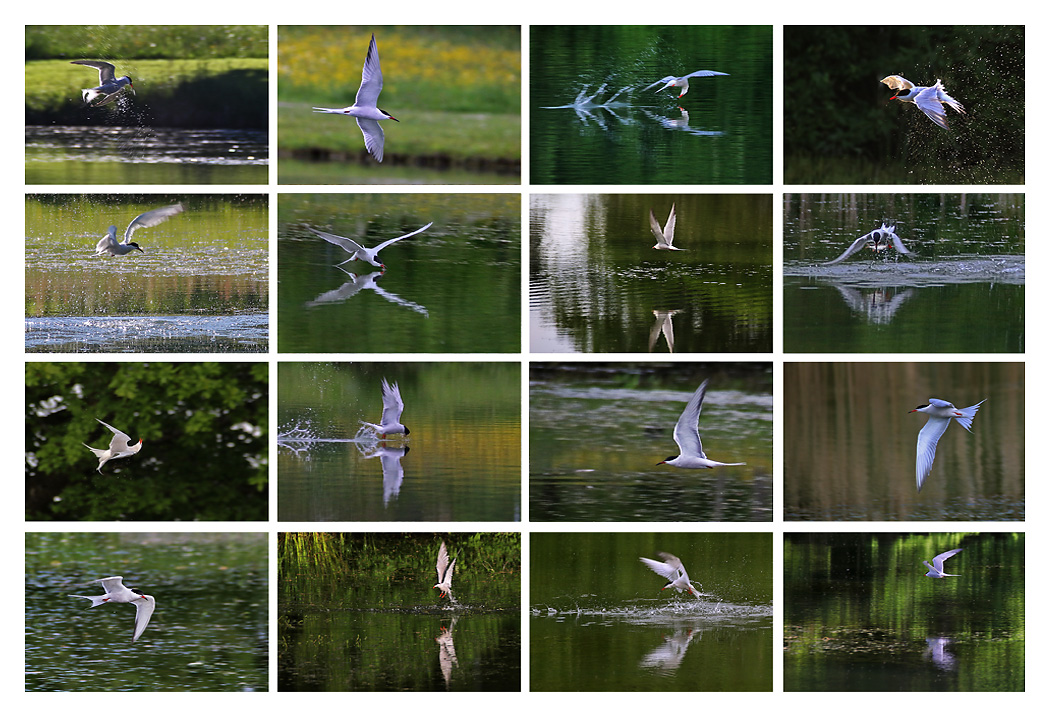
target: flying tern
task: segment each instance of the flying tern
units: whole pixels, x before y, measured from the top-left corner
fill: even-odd
[[[395,117],[377,107],[378,98],[383,86],[383,81],[376,41],[373,33],[362,71],[362,80],[353,105],[339,109],[313,107],[315,112],[339,114],[354,117],[362,133],[367,151],[379,162],[383,161],[385,136],[379,121],[389,119],[399,122]]]
[[[142,449],[143,439],[134,445],[129,444],[131,440],[129,436],[99,419],[95,419],[114,434],[112,438],[108,449],[98,449],[82,444],[94,453],[99,460],[98,471],[101,475],[101,469],[107,461],[128,457],[136,454]]]
[[[949,129],[946,119],[946,115],[943,105],[947,105],[958,113],[965,114],[963,106],[944,91],[944,87],[938,79],[933,86],[918,86],[903,77],[896,75],[890,75],[879,81],[898,91],[891,99],[914,103],[929,119],[942,128]]]
[[[916,476],[917,490],[921,490],[932,469],[938,441],[953,419],[969,432],[973,420],[979,407],[985,400],[966,408],[957,408],[949,402],[931,397],[928,404],[921,405],[908,412],[921,412],[930,416],[919,433],[917,441]]]
[[[943,571],[943,565],[944,561],[960,552],[963,548],[958,548],[942,553],[934,557],[932,565],[924,559],[923,563],[929,570],[925,576],[936,578],[943,578],[953,576],[960,576],[957,574],[948,574]]]
[[[401,415],[404,409],[404,404],[400,394],[399,387],[396,382],[392,385],[384,378],[382,382],[383,410],[380,424],[376,424],[360,421],[362,425],[371,427],[381,438],[385,438],[389,434],[402,434],[407,437],[411,431],[401,423]]]
[[[132,220],[125,231],[122,243],[117,241],[117,228],[114,224],[109,227],[108,232],[96,245],[96,255],[108,254],[115,256],[125,255],[135,250],[143,251],[137,243],[130,240],[136,229],[153,227],[184,211],[184,207],[180,203],[178,204],[147,211],[139,215]]]
[[[148,624],[155,608],[155,600],[153,596],[143,594],[141,590],[124,587],[121,576],[114,576],[92,581],[92,583],[101,583],[106,593],[102,595],[92,596],[70,595],[70,596],[88,599],[92,602],[92,607],[111,602],[116,603],[134,603],[136,608],[136,614],[134,626],[133,642],[138,640]]]
[[[708,381],[706,378],[690,399],[675,426],[673,433],[673,437],[680,450],[680,455],[672,456],[656,465],[666,464],[681,468],[699,469],[704,468],[713,468],[717,466],[732,466],[745,465],[745,463],[725,463],[709,460],[704,453],[698,429],[698,421],[705,395]]]
[[[350,258],[338,264],[339,266],[355,259],[365,261],[377,267],[385,269],[385,265],[380,262],[377,257],[378,252],[397,241],[413,236],[429,228],[434,223],[431,222],[421,228],[404,235],[385,241],[373,248],[367,248],[351,239],[321,231],[308,227],[310,231],[329,242],[342,248],[351,254]]]
[[[456,602],[452,595],[451,585],[456,559],[453,559],[450,564],[446,544],[442,542],[438,555],[436,563],[437,583],[432,587],[440,590],[439,598],[447,595],[451,601]]]
[[[683,88],[677,98],[683,97],[689,91],[689,78],[698,77],[723,76],[728,76],[728,73],[706,70],[701,70],[680,77],[672,76],[665,77],[645,87],[642,91],[646,91],[658,85],[663,84],[657,91],[661,91],[670,87],[678,87]]]
[[[657,553],[665,562],[661,562],[643,557],[639,558],[646,566],[669,582],[660,589],[674,588],[680,593],[684,591],[701,600],[700,594],[692,584],[681,560],[674,555],[664,552]]]
[[[120,78],[115,78],[115,66],[105,61],[78,60],[70,63],[98,69],[99,75],[99,86],[82,90],[82,98],[85,103],[96,107],[107,104],[115,100],[122,89],[126,87],[134,94],[134,89],[131,78],[126,75]],[[101,102],[93,103],[99,96],[103,98]]]
[[[911,254],[902,241],[895,233],[895,225],[888,226],[883,222],[881,227],[858,238],[839,256],[831,261],[823,263],[826,265],[833,265],[843,261],[869,244],[876,251],[887,250],[891,243],[900,254]]]
[[[678,247],[674,247],[673,243],[676,221],[675,205],[673,203],[668,218],[662,230],[651,209],[649,218],[651,230],[657,241],[653,248],[659,250],[682,250]]]

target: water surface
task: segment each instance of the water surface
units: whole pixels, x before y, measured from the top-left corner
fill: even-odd
[[[190,129],[135,126],[27,126],[25,131],[26,184],[63,184],[67,185],[108,184],[264,184],[268,181],[268,140],[266,131],[242,129]]]
[[[784,687],[786,691],[903,691],[926,692],[965,691],[1021,691],[1025,690],[1025,537],[1023,533],[938,533],[934,534],[786,533],[784,545]],[[959,577],[929,578],[923,562],[956,547],[964,550],[945,562],[945,570]]]

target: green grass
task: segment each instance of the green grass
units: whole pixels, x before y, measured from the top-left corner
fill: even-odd
[[[520,114],[468,114],[415,110],[410,110],[398,118],[400,122],[385,122],[387,155],[428,156],[442,156],[457,160],[473,158],[519,160],[521,155],[521,137]],[[360,130],[352,118],[314,113],[310,104],[281,104],[278,108],[278,147],[280,151],[295,153],[321,149],[332,152],[360,153],[364,146]]]
[[[53,58],[72,59],[100,59],[119,64],[116,60],[152,59],[267,58],[269,53],[267,25],[242,26],[236,25],[169,25],[153,26],[131,23],[127,25],[63,26],[25,26],[25,57],[26,61]]]
[[[141,60],[115,61],[117,76],[127,74],[132,78],[136,94],[134,99],[135,107],[148,108],[157,126],[176,126],[267,127],[267,109],[268,63],[265,58],[222,58],[218,59]],[[82,124],[103,120],[115,109],[109,106],[86,111],[81,100],[81,89],[97,86],[98,74],[94,69],[70,64],[69,60],[40,60],[25,63],[26,124]]]

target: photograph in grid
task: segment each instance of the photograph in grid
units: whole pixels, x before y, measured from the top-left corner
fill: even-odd
[[[1025,533],[965,532],[889,533],[851,532],[788,533],[784,534],[784,690],[790,692],[998,692],[1025,691]]]
[[[25,183],[40,185],[168,185],[267,184],[269,165],[268,99],[269,33],[268,25],[158,25],[131,23],[120,25],[77,25],[25,26]]]
[[[613,521],[619,522],[772,521],[773,479],[773,367],[769,362],[587,362],[568,363],[536,362],[530,363],[529,428],[529,500],[531,521]]]
[[[278,534],[278,690],[289,692],[408,692],[519,691],[521,676],[521,534],[514,532],[410,533],[323,533],[283,532]]]
[[[1021,353],[1025,352],[1025,198],[1023,193],[784,194],[784,350],[790,352]]]
[[[657,532],[532,533],[530,547],[529,648],[531,692],[570,691],[744,692],[772,690],[774,650],[773,629],[773,542],[771,533]]]

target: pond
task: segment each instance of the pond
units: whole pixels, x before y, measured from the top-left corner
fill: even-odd
[[[516,521],[521,519],[521,432],[520,365],[516,363],[403,363],[395,364],[282,362],[278,368],[278,516],[283,521]],[[401,422],[410,429],[409,436],[378,440],[370,429],[362,429],[361,421],[378,422],[383,409],[381,386],[384,379],[397,384],[405,406]]]
[[[784,691],[878,692],[1025,691],[1025,533],[957,533],[926,534],[866,533],[786,533],[784,544]],[[944,570],[957,576],[938,579],[928,577],[923,561],[956,548],[963,549],[944,563]]]
[[[786,363],[784,367],[784,518],[790,520],[1025,520],[1025,363],[892,363],[880,361],[853,363]],[[936,444],[935,461],[921,491],[916,488],[917,437],[928,418],[911,410],[932,398],[940,398],[963,408],[982,402],[969,432],[953,421]]]
[[[26,184],[101,185],[134,184],[266,184],[268,180],[268,135],[266,131],[242,129],[188,129],[140,126],[27,126],[25,130]]]
[[[532,195],[530,210],[530,349],[535,352],[609,353],[770,352],[772,348],[772,204],[770,195],[556,195]],[[674,246],[682,251],[653,249],[656,241],[650,227],[650,211],[664,228],[673,205],[675,212]]]
[[[530,544],[530,691],[686,691],[772,691],[773,669],[773,591],[772,536],[758,533],[532,533]],[[641,556],[663,563],[661,552],[679,557],[700,596],[660,589],[667,581],[640,561]]]
[[[773,462],[773,397],[771,364],[685,364],[681,363],[601,364],[589,362],[573,364],[532,363],[530,370],[529,429],[529,486],[530,520],[539,521],[772,521]],[[657,463],[679,452],[671,433],[690,398],[704,379],[710,380],[698,424],[704,451],[711,460],[745,465],[690,470]]]
[[[280,352],[385,352],[520,352],[521,213],[520,194],[320,194],[285,194],[279,198],[278,263],[278,347]],[[352,255],[312,233],[309,227],[348,238],[370,248],[430,224],[429,229],[384,248],[378,260],[386,269],[359,260],[347,261]]]
[[[162,351],[234,351],[265,352],[268,345],[269,242],[267,196],[259,195],[70,195],[26,195],[25,311],[26,351]],[[95,246],[110,225],[116,225],[119,241],[132,220],[145,211],[181,203],[186,210],[155,226],[137,228],[132,238],[143,249],[124,256],[95,255]]]
[[[843,194],[785,195],[785,199],[784,280],[784,350],[791,352],[1023,353],[1025,349],[1025,315],[1024,194]],[[853,241],[885,224],[896,227],[896,233],[910,253],[903,257],[892,249],[876,261],[868,249],[831,266],[824,264],[838,257]]]
[[[56,533],[26,533],[25,642],[25,691],[159,692],[164,691],[266,691],[268,687],[268,539],[266,533]],[[105,592],[95,579],[123,575],[125,586],[155,597],[157,607],[140,639],[132,641],[136,610],[128,604],[104,604],[92,609],[88,601],[71,595],[101,595]]]
[[[532,184],[768,184],[772,182],[772,30],[770,26],[705,27],[668,24],[644,27],[598,25],[533,27],[530,33],[530,160]],[[691,78],[687,95],[679,98],[680,89],[645,88],[665,75],[681,76],[700,70],[712,70],[729,75]]]

